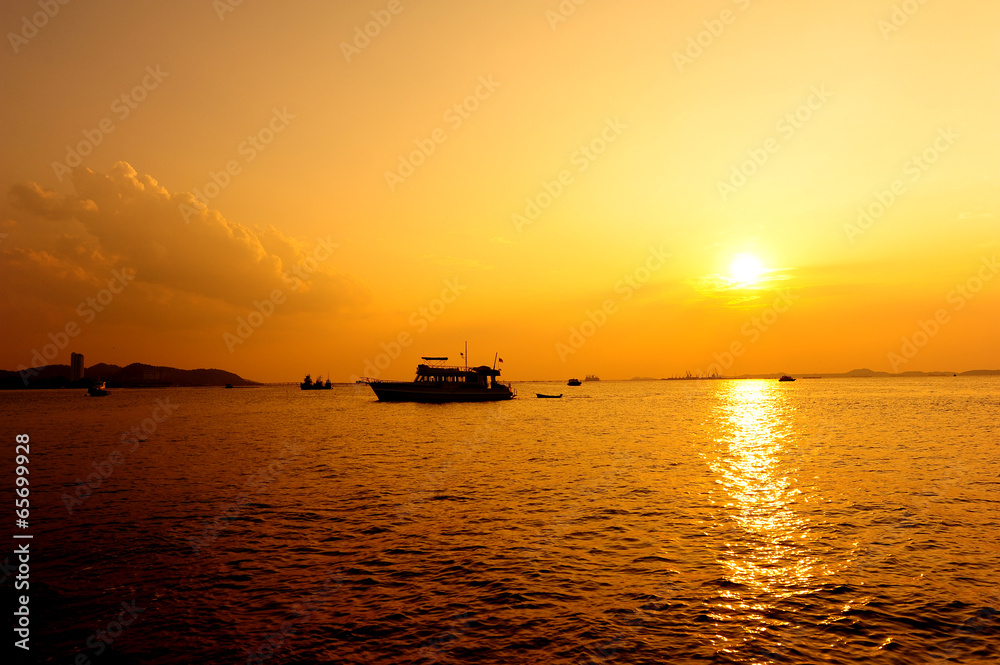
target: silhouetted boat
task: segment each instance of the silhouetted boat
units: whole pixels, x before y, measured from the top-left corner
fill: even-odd
[[[587,374],[584,380],[585,381],[600,381],[600,379],[597,375],[591,374]]]
[[[233,385],[231,383],[227,383],[226,385],[225,383],[225,388],[228,389],[233,389]]]
[[[500,370],[488,366],[468,367],[444,366],[447,357],[421,357],[426,363],[417,364],[415,381],[410,382],[379,380],[367,381],[380,401],[397,401],[435,403],[458,402],[479,402],[508,400],[514,397],[515,393],[509,384],[498,381]]]
[[[564,395],[561,394],[557,395],[550,395],[538,393],[536,393],[537,398],[541,398],[552,399],[560,398]]]
[[[329,390],[333,387],[331,383],[328,379],[324,384],[322,376],[318,376],[315,382],[311,379],[311,375],[307,374],[304,380],[300,384],[300,388],[303,390]]]
[[[778,380],[781,382],[792,382],[796,380],[792,377],[786,374],[787,375],[782,375]]]
[[[88,396],[105,396],[109,395],[109,391],[106,388],[106,382],[103,381],[98,384],[88,388]]]
[[[568,386],[578,386],[582,385],[581,381],[580,380],[575,378],[571,378],[567,383]]]

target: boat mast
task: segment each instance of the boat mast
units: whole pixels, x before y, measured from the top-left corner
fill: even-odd
[[[495,358],[493,366],[494,371],[496,368],[496,364],[498,356],[498,352],[495,353]]]
[[[465,352],[464,356],[465,366],[465,371],[469,370],[468,369],[468,351],[467,340],[465,343]]]

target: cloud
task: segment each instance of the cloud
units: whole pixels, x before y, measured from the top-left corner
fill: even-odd
[[[769,294],[793,277],[788,273],[777,270],[765,270],[762,275],[751,284],[744,283],[734,277],[717,274],[706,275],[683,280],[683,283],[691,287],[701,299],[713,301],[725,301],[726,305],[735,306],[747,303],[752,303]]]
[[[225,218],[219,211],[203,208],[189,192],[171,193],[149,175],[140,175],[126,162],[117,162],[106,175],[82,168],[73,172],[74,193],[63,196],[33,183],[11,186],[8,199],[17,210],[57,223],[60,241],[46,247],[44,252],[24,252],[8,258],[46,270],[58,265],[62,274],[79,276],[79,271],[104,274],[109,266],[127,266],[137,272],[137,281],[166,291],[245,308],[279,288],[291,295],[287,309],[332,312],[358,307],[369,300],[369,291],[357,278],[335,271],[336,251],[322,262],[313,261],[318,243],[288,237],[272,225],[264,229],[251,228]],[[291,277],[296,269],[301,276],[304,261],[308,267],[305,280]],[[183,215],[182,206],[201,208],[197,214]]]
[[[957,220],[961,221],[973,219],[991,219],[997,216],[993,213],[981,211],[967,211],[959,214]]]

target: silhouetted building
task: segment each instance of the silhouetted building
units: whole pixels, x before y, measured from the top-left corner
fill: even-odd
[[[81,381],[84,377],[84,355],[77,353],[71,353],[71,381]]]

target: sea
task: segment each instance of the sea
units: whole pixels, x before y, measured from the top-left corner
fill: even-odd
[[[2,559],[5,586],[25,574],[31,662],[69,664],[544,663],[997,663],[1000,650],[1000,376],[928,378],[587,382],[576,388],[559,383],[516,383],[517,399],[503,403],[430,405],[378,402],[365,384],[305,392],[296,387],[116,389],[107,397],[89,398],[79,390],[1,391],[0,411],[8,478],[28,477],[29,519],[17,524]],[[13,552],[27,543],[27,574]],[[563,394],[562,399],[536,399],[536,393]]]

